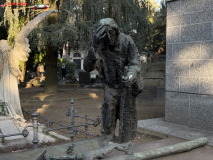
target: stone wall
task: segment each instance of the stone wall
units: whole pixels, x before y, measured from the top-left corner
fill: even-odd
[[[142,63],[142,66],[141,70],[144,84],[144,87],[151,86],[165,86],[165,63],[161,62],[163,63]]]
[[[166,79],[165,117],[166,121],[183,125],[195,128],[213,131],[213,0],[179,0],[173,1],[169,0],[167,3],[167,34]]]

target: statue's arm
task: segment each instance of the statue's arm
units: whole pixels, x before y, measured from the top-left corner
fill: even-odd
[[[140,74],[141,66],[140,56],[137,48],[134,42],[131,37],[128,37],[128,41],[126,42],[128,42],[127,47],[128,45],[128,59],[127,72],[125,77],[123,77],[124,81],[125,83],[126,81],[126,86],[129,86],[133,84],[137,79]]]
[[[14,48],[10,51],[9,62],[9,67],[10,71],[13,75],[19,79],[20,79],[22,74],[19,69],[19,65],[21,61],[27,61],[29,56],[29,54],[27,54],[31,52],[31,49],[28,47],[30,47],[28,42],[29,42],[28,38],[27,38],[30,33],[45,17],[50,14],[54,12],[58,12],[58,11],[54,9],[46,11],[45,11],[41,13],[36,17],[27,23],[17,35],[16,34],[15,44]]]
[[[83,63],[84,69],[85,71],[90,72],[94,70],[96,66],[96,62],[98,59],[96,55],[95,54],[94,48],[92,46],[89,50],[87,57],[85,57],[84,64]]]

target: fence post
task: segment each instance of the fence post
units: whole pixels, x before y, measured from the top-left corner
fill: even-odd
[[[33,139],[32,144],[33,142],[33,147],[35,150],[38,146],[38,141],[39,143],[38,136],[38,116],[39,114],[37,112],[36,106],[34,109],[34,113],[31,114],[33,123]]]
[[[70,114],[71,112],[70,119],[71,128],[70,135],[71,141],[75,140],[74,139],[75,134],[74,133],[74,112],[73,114],[74,110],[74,102],[72,98],[70,102],[71,103],[71,107]]]
[[[103,119],[102,112],[101,113],[101,131],[100,131],[102,135],[103,136],[104,136],[104,132],[103,123]],[[100,108],[101,110],[102,111],[102,107]]]

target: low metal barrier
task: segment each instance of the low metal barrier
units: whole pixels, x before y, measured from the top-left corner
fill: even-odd
[[[36,107],[34,110],[34,113],[31,114],[29,111],[24,111],[23,107],[22,109],[23,113],[25,113],[32,116],[33,122],[33,130],[34,136],[33,143],[35,146],[35,148],[37,148],[38,138],[37,134],[38,130],[38,120],[39,118],[44,120],[46,125],[47,126],[43,129],[43,133],[47,133],[51,131],[63,129],[67,129],[70,134],[70,138],[72,142],[77,132],[80,132],[85,134],[87,139],[87,135],[89,135],[95,137],[100,136],[98,135],[94,135],[90,133],[87,132],[89,126],[94,125],[92,126],[97,127],[101,122],[101,131],[100,131],[103,137],[104,132],[103,128],[103,124],[101,120],[101,117],[99,116],[94,119],[88,118],[86,113],[85,116],[80,116],[74,108],[74,103],[73,98],[70,102],[71,104],[71,108],[66,112],[66,116],[70,117],[70,125],[65,125],[60,123],[62,122],[56,122],[52,119],[48,120],[47,118],[41,116],[40,113],[35,112],[37,111]],[[74,120],[75,116],[77,118],[81,118],[85,119],[85,124],[75,125],[74,124],[75,121]],[[59,126],[60,127],[55,128],[51,128],[49,127],[53,124],[55,124]],[[85,127],[85,131],[80,130],[78,127],[83,127],[81,126]],[[92,123],[88,123],[88,121],[92,121]]]
[[[26,129],[29,127],[33,127],[33,139],[32,144],[33,142],[33,148],[37,148],[39,140],[38,139],[38,127],[39,125],[37,119],[38,121],[38,113],[36,111],[36,107],[34,110],[34,113],[31,114],[33,121],[33,125],[29,125],[25,126],[22,132],[20,133],[18,133],[3,135],[4,134],[0,135],[1,142],[4,142],[4,138],[7,137],[15,136],[20,135],[24,135],[22,136],[27,137],[29,135],[29,131]]]

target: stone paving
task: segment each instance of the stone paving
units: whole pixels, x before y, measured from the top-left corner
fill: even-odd
[[[164,118],[154,118],[156,119],[139,120],[138,123],[138,132],[146,134],[158,136],[162,138],[172,137],[176,137],[181,138],[187,140],[193,140],[199,138],[204,137],[208,138],[208,144],[209,146],[213,146],[213,132],[206,131],[193,128],[190,128],[186,126],[169,123],[164,120]]]

